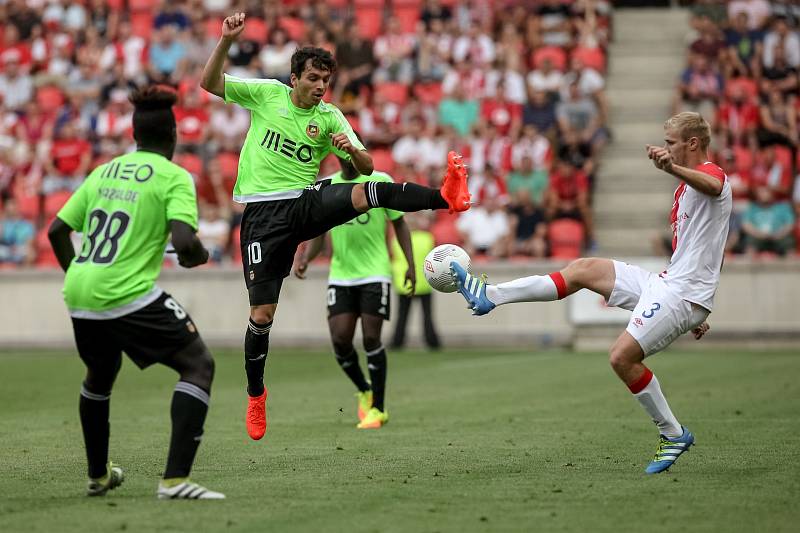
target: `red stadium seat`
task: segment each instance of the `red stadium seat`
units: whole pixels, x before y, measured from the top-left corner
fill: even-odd
[[[392,174],[395,169],[395,163],[391,155],[391,151],[387,149],[375,149],[370,152],[373,162],[375,170],[376,170]]]
[[[461,236],[456,226],[458,216],[447,213],[447,211],[442,210],[437,213],[437,219],[432,226],[430,230],[434,238],[437,245],[446,243],[457,244],[462,244]]]
[[[287,32],[291,40],[299,42],[304,41],[306,36],[306,27],[305,23],[302,19],[289,17],[282,17],[279,21],[279,26]]]
[[[585,234],[583,223],[570,219],[558,219],[549,224],[548,231],[548,239],[550,243],[551,257],[559,259],[574,259],[580,257],[582,250]]]
[[[17,207],[19,212],[22,217],[33,221],[37,219],[41,211],[41,200],[39,195],[32,195],[18,194],[14,196],[17,203]]]
[[[201,158],[195,154],[187,153],[177,154],[175,158],[175,163],[184,168],[197,179],[199,177],[203,175],[203,163]]]
[[[233,261],[238,264],[240,264],[242,260],[241,246],[240,242],[240,232],[239,227],[233,227],[230,238],[231,253]]]
[[[139,12],[132,12],[130,15],[130,21],[133,34],[148,40],[152,34],[154,17],[153,13],[149,11],[143,11]]]
[[[402,31],[408,33],[416,33],[417,24],[420,22],[420,7],[413,5],[400,5],[399,7],[395,1],[393,15],[399,20]]]
[[[422,102],[429,105],[438,105],[441,100],[443,95],[442,84],[437,82],[432,82],[430,83],[415,84],[414,89],[413,88],[415,96]]]
[[[400,105],[404,105],[407,101],[409,88],[406,84],[397,82],[387,82],[374,85],[376,93],[380,93],[387,101]]]
[[[68,191],[60,191],[58,192],[52,193],[46,196],[44,202],[44,214],[47,221],[51,220],[66,203],[72,195],[72,193]]]
[[[106,5],[113,11],[119,11],[123,9],[125,0],[106,0]]]
[[[380,33],[383,21],[383,9],[374,7],[363,7],[365,8],[360,8],[355,11],[356,23],[360,30],[362,37],[368,40],[374,40]]]
[[[781,145],[775,145],[775,153],[776,159],[782,166],[784,168],[786,173],[791,173],[792,165],[792,153],[791,149],[785,146]]]
[[[47,226],[38,232],[35,239],[36,258],[35,263],[37,267],[49,268],[58,267],[59,265],[57,258],[51,247],[47,234]]]
[[[598,47],[585,47],[579,46],[574,49],[571,54],[571,57],[579,59],[585,67],[591,68],[601,73],[604,73],[606,69],[606,58],[602,49]]]
[[[64,103],[64,96],[62,92],[58,87],[52,86],[43,86],[38,89],[36,93],[36,103],[43,112],[48,113],[56,112]]]
[[[743,146],[734,146],[733,150],[737,168],[742,169],[749,169],[753,166],[754,162],[754,155],[751,150]]]
[[[239,158],[238,154],[227,152],[222,152],[217,156],[217,160],[219,163],[223,177],[228,178],[235,178],[238,174],[238,168]]]
[[[559,47],[553,46],[543,46],[533,51],[531,55],[531,62],[534,69],[542,67],[541,65],[545,58],[549,58],[556,69],[562,71],[566,70],[567,62],[567,55],[565,50]]]
[[[158,0],[128,0],[128,9],[133,12],[138,11],[151,11],[155,9]]]
[[[247,18],[247,19],[243,33],[243,38],[251,40],[263,45],[267,42],[268,34],[269,31],[267,25],[263,19],[259,18]]]
[[[383,8],[386,2],[385,0],[354,0],[354,7],[358,9],[363,8]]]
[[[210,17],[205,20],[205,33],[216,38],[220,37],[222,33],[222,24],[224,19],[220,17]],[[249,24],[249,20],[246,22]]]

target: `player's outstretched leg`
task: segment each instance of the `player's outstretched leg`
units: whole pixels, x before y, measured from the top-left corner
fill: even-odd
[[[458,290],[466,300],[476,316],[488,313],[497,306],[510,303],[554,301],[562,299],[585,287],[603,296],[608,299],[613,289],[616,277],[613,260],[598,258],[583,258],[572,262],[563,270],[545,275],[536,275],[517,279],[495,285],[486,283],[485,277],[477,277],[468,273],[453,262],[451,267]]]
[[[172,431],[167,461],[163,477],[158,486],[157,495],[158,499],[223,499],[225,495],[207,489],[190,481],[189,477],[196,453],[202,438],[204,422],[207,414],[214,371],[214,360],[202,340],[199,337],[165,363],[180,373],[180,379],[176,385],[173,394],[171,408]]]
[[[448,155],[448,168],[443,180],[441,188],[437,190],[411,183],[366,182],[363,186],[367,204],[362,206],[360,201],[354,201],[354,207],[359,210],[382,207],[407,212],[418,211],[428,209],[448,209],[451,213],[469,210],[471,197],[467,185],[467,172],[461,156],[451,151]]]
[[[385,407],[385,394],[387,374],[387,355],[381,341],[381,331],[384,318],[377,315],[361,314],[364,348],[366,352],[368,367],[372,389],[372,406],[357,426],[360,429],[378,429],[388,422],[388,412]]]

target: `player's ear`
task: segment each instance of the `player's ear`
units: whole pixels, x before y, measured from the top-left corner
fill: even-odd
[[[291,73],[290,76],[290,83],[293,88],[296,88],[297,84],[297,80],[298,82],[296,75],[293,73]]]

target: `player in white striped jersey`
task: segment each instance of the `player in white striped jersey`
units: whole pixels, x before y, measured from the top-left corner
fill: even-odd
[[[608,259],[596,258],[578,259],[559,272],[543,276],[533,276],[489,286],[478,277],[468,274],[455,263],[451,265],[461,292],[476,315],[486,314],[499,305],[516,302],[549,301],[561,299],[585,287],[605,297],[609,305],[633,311],[628,326],[610,349],[610,365],[659,427],[660,441],[654,460],[646,468],[647,474],[666,471],[693,443],[694,437],[674,416],[653,373],[643,364],[644,358],[664,349],[682,334],[691,331],[698,340],[709,328],[706,319],[712,310],[714,294],[718,285],[732,204],[731,187],[722,169],[708,160],[710,126],[699,114],[686,112],[674,116],[664,123],[665,145],[661,147],[647,145],[647,154],[657,168],[682,181],[675,192],[671,216],[674,252],[667,269],[660,273],[647,272],[639,267]]]

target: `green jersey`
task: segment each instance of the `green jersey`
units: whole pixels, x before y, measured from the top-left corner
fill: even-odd
[[[116,158],[95,168],[56,216],[66,224],[83,235],[81,249],[67,270],[63,292],[70,314],[75,318],[110,319],[131,313],[148,305],[162,293],[154,284],[160,272],[170,230],[169,220],[182,221],[197,229],[197,207],[193,179],[186,170],[153,152],[137,151]]]
[[[330,152],[349,160],[349,154],[332,147],[330,135],[334,133],[345,133],[354,147],[364,150],[341,111],[333,105],[322,102],[309,109],[298,108],[292,102],[290,96],[293,89],[278,80],[266,79],[243,79],[225,74],[224,96],[226,103],[234,102],[249,110],[251,115],[251,123],[240,155],[238,173],[233,193],[234,200],[243,203],[294,198],[299,197],[305,187],[314,183],[319,172],[320,163]]]
[[[357,218],[330,230],[333,253],[330,268],[329,283],[333,285],[353,286],[376,282],[391,282],[391,266],[386,239],[387,219],[395,220],[403,216],[402,212],[377,207],[361,214]],[[325,179],[331,179],[331,183],[361,183],[369,181],[394,182],[388,174],[376,171],[370,176],[361,175],[352,180],[345,180],[340,171]]]
[[[432,290],[426,279],[424,269],[424,259],[427,255],[435,246],[435,242],[433,234],[428,231],[414,230],[411,234],[412,249],[415,262],[416,279],[415,294],[420,295],[430,294]],[[405,286],[405,275],[408,268],[408,264],[397,239],[393,239],[392,244],[392,249],[394,258],[392,263],[393,275],[395,286],[395,290],[402,295],[408,295],[410,292],[410,288]]]

